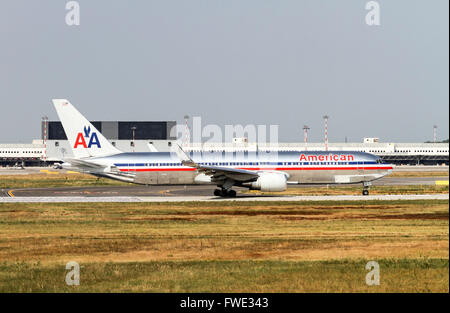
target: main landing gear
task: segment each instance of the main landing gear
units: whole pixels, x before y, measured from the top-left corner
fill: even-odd
[[[236,197],[236,191],[235,191],[231,189],[228,190],[224,189],[216,189],[214,190],[214,194],[215,196],[226,197],[232,197],[232,198]]]
[[[223,184],[218,185],[219,189],[214,190],[214,194],[215,196],[226,197],[236,197],[236,191],[235,191],[231,189],[233,186],[235,182],[231,179],[227,179]]]
[[[364,182],[363,184],[363,188],[362,195],[366,196],[369,195],[369,189],[372,184],[371,182]]]

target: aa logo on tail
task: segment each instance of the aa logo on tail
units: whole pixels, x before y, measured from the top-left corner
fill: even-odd
[[[84,130],[84,135],[80,131],[77,135],[77,137],[75,141],[74,148],[76,148],[80,145],[84,147],[85,148],[91,148],[95,144],[98,148],[102,148],[101,147],[96,131],[91,133],[91,129],[90,126],[86,127],[85,125]],[[86,142],[87,138],[89,140],[87,145]]]

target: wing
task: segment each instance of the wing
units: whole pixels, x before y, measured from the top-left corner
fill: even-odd
[[[229,180],[241,182],[254,181],[259,177],[258,173],[254,171],[221,167],[201,165],[192,160],[184,151],[179,145],[176,152],[181,161],[183,165],[190,167],[197,168],[198,172],[203,173],[206,175],[211,176],[211,181],[222,181]]]
[[[257,172],[253,171],[246,170],[221,167],[209,166],[199,165],[195,162],[183,161],[182,163],[186,166],[195,167],[200,173],[204,173],[204,174],[212,177],[212,181],[219,181],[229,179],[236,181],[243,182],[251,181],[256,180],[259,176]]]

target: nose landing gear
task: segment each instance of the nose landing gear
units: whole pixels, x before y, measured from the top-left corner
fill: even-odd
[[[363,184],[363,188],[362,195],[366,196],[369,195],[369,189],[372,184],[371,182],[364,182]]]
[[[232,197],[232,198],[236,197],[236,191],[231,189],[228,190],[224,189],[216,189],[214,190],[214,194],[215,196],[226,197]]]

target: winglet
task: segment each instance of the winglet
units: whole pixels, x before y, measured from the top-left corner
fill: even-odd
[[[187,153],[183,150],[179,144],[177,144],[178,148],[176,151],[175,151],[182,164],[186,166],[191,167],[199,168],[199,165],[189,157]]]

